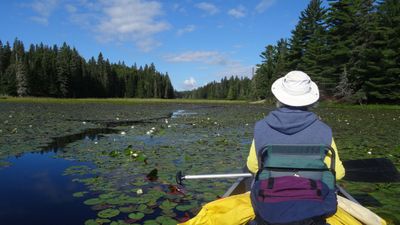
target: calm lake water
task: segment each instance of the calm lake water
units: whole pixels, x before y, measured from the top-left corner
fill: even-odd
[[[83,224],[87,218],[96,214],[89,207],[83,204],[81,199],[73,198],[72,193],[84,190],[84,185],[72,181],[70,177],[62,175],[65,169],[74,165],[82,165],[83,163],[54,158],[55,153],[49,152],[47,153],[27,153],[19,157],[12,157],[8,159],[12,166],[0,169],[0,179],[1,183],[0,188],[0,223],[10,225],[32,224],[49,225],[60,224],[58,225]]]

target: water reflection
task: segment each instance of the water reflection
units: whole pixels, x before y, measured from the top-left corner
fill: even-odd
[[[82,191],[86,188],[81,184],[72,182],[70,176],[61,176],[66,168],[75,165],[82,165],[83,163],[54,158],[55,153],[50,152],[41,154],[33,153],[27,153],[20,157],[11,157],[7,159],[13,164],[11,167],[0,169],[0,178],[1,182],[0,189],[0,218],[1,224],[13,225],[32,224],[50,225],[59,224],[83,224],[86,219],[95,216],[94,212],[88,207],[82,204],[82,200],[71,196],[75,192]]]
[[[189,112],[186,110],[178,110],[174,112],[173,112],[171,116],[171,118],[175,118],[183,116],[196,115],[198,114],[195,112]]]

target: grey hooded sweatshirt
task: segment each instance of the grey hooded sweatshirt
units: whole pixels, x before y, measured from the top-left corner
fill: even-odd
[[[254,139],[257,155],[266,145],[277,144],[322,144],[330,146],[332,142],[332,131],[330,127],[318,119],[317,115],[314,113],[301,108],[281,107],[269,113],[269,115],[256,123],[254,133]]]

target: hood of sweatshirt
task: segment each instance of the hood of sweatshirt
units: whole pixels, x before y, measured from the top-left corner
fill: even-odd
[[[279,132],[284,134],[291,135],[303,130],[312,124],[318,119],[315,113],[300,109],[296,108],[297,109],[286,107],[281,107],[269,113],[266,119],[267,124],[273,129]]]

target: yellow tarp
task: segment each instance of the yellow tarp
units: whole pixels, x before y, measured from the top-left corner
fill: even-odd
[[[200,212],[193,218],[186,222],[179,224],[182,225],[244,225],[250,220],[254,219],[254,214],[250,199],[250,192],[238,195],[235,195],[214,201],[204,205]],[[341,208],[338,208],[337,213],[331,217],[327,219],[327,222],[332,225],[362,225],[362,224]]]

